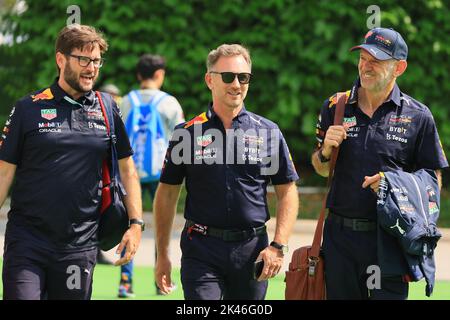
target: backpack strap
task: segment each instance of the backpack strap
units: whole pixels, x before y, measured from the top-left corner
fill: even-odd
[[[138,90],[132,90],[128,95],[130,100],[131,106],[131,108],[134,108],[142,104],[142,98]]]
[[[166,92],[161,91],[156,94],[153,98],[151,102],[150,107],[152,115],[151,120],[150,127],[149,129],[153,132],[159,132],[165,140],[165,133],[164,128],[162,124],[162,120],[160,115],[157,109],[157,107],[164,98],[170,94],[164,93]]]
[[[159,91],[156,95],[154,95],[151,101],[151,106],[155,108],[156,108],[163,99],[167,96],[169,96],[169,94],[163,91]]]
[[[164,91],[160,91],[153,95],[151,99],[147,102],[143,102],[141,93],[137,90],[133,90],[128,94],[132,108],[134,108],[141,105],[148,105],[156,107],[162,100],[164,98],[170,95]]]

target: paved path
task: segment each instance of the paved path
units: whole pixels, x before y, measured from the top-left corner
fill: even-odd
[[[306,245],[311,244],[316,224],[316,220],[297,220],[294,230],[289,242],[290,251],[289,255],[284,262],[283,270],[287,270],[290,256],[295,248]],[[450,280],[450,229],[440,229],[443,234],[442,238],[439,242],[435,253],[437,268],[436,275],[436,279],[441,280]],[[154,235],[152,225],[152,215],[146,212],[144,219],[149,227],[144,233],[140,247],[135,257],[135,265],[145,265],[154,266]],[[172,235],[172,240],[170,246],[173,267],[180,267],[180,263],[181,253],[179,247],[179,237],[184,224],[184,219],[181,215],[177,215],[174,224]],[[6,222],[5,209],[0,210],[0,254],[3,254],[3,241]],[[269,240],[273,238],[275,227],[275,219],[271,219],[268,223]],[[113,249],[105,253],[112,261],[118,258]],[[5,208],[10,207],[6,203]]]

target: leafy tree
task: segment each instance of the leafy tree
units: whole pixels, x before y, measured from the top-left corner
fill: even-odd
[[[242,43],[250,49],[253,60],[253,78],[246,104],[249,109],[277,122],[285,134],[295,161],[302,171],[309,166],[310,153],[315,145],[314,133],[317,114],[323,101],[336,91],[349,89],[357,74],[358,54],[347,51],[354,45],[360,43],[367,30],[366,22],[371,16],[365,11],[374,1],[281,0],[249,1],[241,0],[215,1],[193,0],[159,0],[122,2],[109,0],[65,0],[27,1],[27,10],[20,15],[10,13],[3,18],[3,31],[14,34],[16,40],[12,46],[0,46],[0,94],[3,98],[0,110],[1,114],[7,114],[13,101],[19,97],[49,84],[55,77],[54,44],[57,33],[68,22],[67,6],[78,5],[81,10],[81,23],[93,25],[104,32],[110,45],[99,83],[114,82],[125,92],[136,86],[134,65],[141,53],[152,52],[164,55],[169,62],[165,89],[178,97],[188,118],[204,110],[211,96],[203,81],[207,53],[222,43]],[[410,49],[408,71],[398,80],[402,90],[428,105],[434,114],[446,150],[450,155],[450,114],[447,101],[450,87],[449,74],[450,33],[448,1],[438,0],[378,0],[377,4],[381,10],[381,26],[395,28],[405,37]]]

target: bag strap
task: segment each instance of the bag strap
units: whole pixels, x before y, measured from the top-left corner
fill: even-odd
[[[165,134],[164,129],[162,125],[162,120],[160,115],[157,109],[157,107],[164,98],[170,94],[165,93],[167,92],[160,91],[153,97],[151,101],[150,108],[152,115],[151,119],[150,128],[151,132],[159,132],[159,133],[165,140]]]
[[[319,257],[321,244],[322,240],[324,220],[325,220],[326,205],[328,196],[330,189],[336,163],[339,151],[339,147],[332,149],[332,153],[329,166],[329,172],[327,182],[327,191],[325,195],[322,203],[322,207],[315,231],[315,232],[311,249],[311,256],[317,258]],[[346,92],[338,92],[337,95],[337,103],[335,111],[334,121],[334,125],[342,125],[344,116],[346,97]]]
[[[114,123],[114,119],[112,109],[112,103],[107,103],[106,108],[102,98],[103,93],[96,91],[96,95],[99,101],[104,119],[108,135],[110,139],[111,153],[111,179],[115,179],[118,183],[120,180],[120,172],[118,166],[118,159],[116,146],[117,138],[115,134]],[[105,101],[109,101],[109,97],[105,96]]]

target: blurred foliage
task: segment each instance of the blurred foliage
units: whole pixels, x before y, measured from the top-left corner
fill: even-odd
[[[246,102],[247,108],[278,123],[286,137],[298,169],[302,172],[309,168],[310,153],[315,145],[314,131],[317,114],[323,101],[334,92],[349,89],[357,74],[358,53],[350,53],[347,49],[361,42],[367,30],[366,21],[371,15],[365,11],[375,1],[279,0],[252,1],[240,0],[215,1],[195,0],[157,0],[142,1],[82,0],[35,0],[27,2],[28,9],[23,14],[9,14],[1,19],[3,32],[14,34],[16,43],[0,46],[0,94],[2,98],[0,114],[8,114],[14,100],[32,91],[49,85],[55,77],[54,46],[57,33],[66,23],[69,16],[66,12],[68,5],[78,5],[81,9],[81,23],[92,25],[104,32],[110,44],[98,83],[113,82],[124,92],[136,86],[135,75],[135,64],[142,53],[150,52],[164,55],[169,60],[165,88],[179,99],[188,118],[203,111],[211,96],[204,83],[205,61],[208,52],[222,43],[241,43],[248,47],[252,53],[254,78]],[[381,8],[381,26],[395,28],[405,37],[410,49],[408,70],[398,81],[402,90],[429,106],[435,117],[445,149],[450,154],[450,113],[447,100],[450,90],[449,62],[450,45],[449,2],[445,0],[378,0],[376,4]]]

